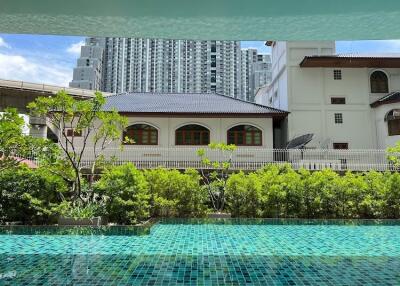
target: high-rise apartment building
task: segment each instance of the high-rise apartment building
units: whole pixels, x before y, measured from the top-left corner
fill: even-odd
[[[78,60],[78,65],[74,70],[73,79],[69,86],[78,88],[95,89],[112,93],[135,92],[214,92],[245,100],[253,100],[255,91],[251,90],[249,94],[243,93],[242,82],[242,55],[239,41],[200,41],[128,38],[88,38],[82,49],[81,56]],[[253,71],[257,69],[253,67],[243,72]],[[254,74],[247,77],[255,78]]]
[[[249,101],[253,101],[258,88],[266,85],[270,83],[272,78],[271,67],[271,59],[270,55],[264,54],[258,54],[258,49],[241,49],[241,87],[242,93],[244,98]]]

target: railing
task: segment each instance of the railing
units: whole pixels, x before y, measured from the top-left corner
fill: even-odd
[[[283,149],[271,149],[239,147],[233,152],[232,161],[232,169],[239,170],[254,170],[262,167],[268,164],[283,164],[288,163],[295,169],[321,170],[327,168],[339,171],[344,171],[348,170],[359,171],[377,170],[378,171],[395,170],[394,165],[388,159],[386,150],[338,150],[306,149],[302,150],[296,149],[287,150]],[[110,148],[105,150],[104,155],[106,159],[112,159],[114,164],[119,165],[124,163],[131,162],[141,169],[161,167],[182,169],[189,168],[203,168],[205,167],[197,155],[197,150],[202,147],[155,147],[133,146],[127,146],[123,149],[115,148]],[[219,151],[212,150],[205,148],[208,159],[214,161],[223,161],[228,159],[228,153],[224,154]],[[89,166],[93,163],[93,159],[90,155],[91,151],[89,147],[83,158],[82,162],[84,166]],[[33,155],[31,158],[26,158],[38,163]]]
[[[302,168],[310,170],[318,170],[329,168],[339,171],[348,170],[360,171],[375,170],[382,171],[389,170],[393,170],[393,165],[387,158],[387,154],[386,150],[323,150],[319,149],[293,150],[276,149],[250,148],[240,147],[233,152],[232,161],[232,169],[253,170],[263,167],[268,164],[282,164],[287,163],[291,164],[293,168],[298,169]],[[175,147],[171,148],[155,147],[143,147],[127,146],[123,150],[117,149],[108,149],[104,154],[107,159],[114,158],[116,164],[122,164],[128,162],[133,162],[139,168],[154,168],[159,166],[182,169],[187,168],[203,168],[203,165],[197,154],[198,147]],[[207,156],[211,161],[223,161],[228,159],[228,154],[205,148]],[[90,164],[93,160],[88,156],[83,158],[85,164]]]

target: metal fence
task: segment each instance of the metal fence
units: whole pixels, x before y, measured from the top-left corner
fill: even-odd
[[[232,169],[254,170],[269,164],[283,164],[288,163],[295,169],[321,170],[327,168],[339,171],[351,170],[358,171],[376,170],[379,171],[394,170],[394,164],[388,160],[388,155],[386,150],[349,150],[295,149],[288,150],[284,149],[271,149],[238,147],[233,153],[232,160]],[[198,147],[174,147],[170,148],[160,147],[146,147],[128,146],[123,149],[107,149],[104,154],[107,159],[114,159],[115,164],[122,164],[128,162],[132,162],[139,168],[153,168],[161,166],[169,168],[176,168],[180,169],[189,168],[203,168],[204,166],[197,154]],[[206,156],[212,161],[224,161],[229,159],[229,153],[225,153],[207,148],[203,148],[206,152]],[[89,165],[92,161],[89,155],[83,158],[84,163]]]
[[[386,150],[348,150],[316,149],[267,149],[259,148],[239,147],[233,152],[232,159],[232,169],[239,170],[254,170],[269,164],[289,164],[295,169],[321,170],[327,168],[339,171],[344,171],[348,170],[357,171],[366,171],[370,170],[385,171],[392,171],[396,169],[393,163],[388,160],[388,154]],[[123,149],[115,148],[106,149],[104,153],[105,158],[111,160],[114,164],[118,165],[129,162],[134,163],[137,167],[142,169],[162,167],[182,169],[189,168],[205,168],[197,154],[198,149],[205,149],[206,153],[206,157],[213,161],[225,161],[229,159],[229,153],[198,147],[156,147],[134,146],[127,146]],[[89,148],[82,159],[83,166],[90,166],[93,162]],[[41,164],[33,155],[26,158],[37,164]],[[400,154],[391,154],[398,156],[400,159]]]

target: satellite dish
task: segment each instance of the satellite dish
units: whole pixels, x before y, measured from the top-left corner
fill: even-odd
[[[286,149],[301,149],[305,147],[310,141],[312,141],[314,134],[306,134],[301,136],[300,136],[293,139],[288,142],[286,146]]]

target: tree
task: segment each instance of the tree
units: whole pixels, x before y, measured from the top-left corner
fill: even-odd
[[[23,128],[25,124],[24,120],[18,113],[16,109],[12,108],[8,108],[0,116],[0,171],[17,166],[27,158],[31,158],[33,156],[38,157],[50,149],[52,144],[48,140],[31,137],[23,134]]]
[[[227,187],[227,179],[231,169],[233,153],[238,148],[232,144],[228,145],[224,143],[212,143],[208,145],[211,151],[216,151],[218,160],[212,160],[208,158],[205,149],[198,149],[197,154],[200,158],[205,168],[200,168],[205,188],[207,188],[212,205],[215,211],[222,212],[224,208],[226,199],[225,200],[225,195]],[[205,169],[214,169],[208,174],[206,174]]]
[[[72,189],[74,198],[83,200],[82,193],[83,182],[82,175],[83,168],[87,169],[89,180],[89,191],[92,191],[92,184],[95,171],[104,160],[104,150],[113,142],[120,139],[122,131],[127,125],[127,119],[116,112],[118,111],[103,111],[103,107],[105,103],[105,99],[100,92],[96,92],[94,97],[86,100],[75,99],[64,91],[60,91],[53,97],[40,97],[27,106],[35,116],[46,117],[49,125],[56,131],[58,138],[60,147],[64,156],[64,165],[71,168],[72,172]],[[88,166],[83,164],[83,158],[90,158],[90,165]],[[93,192],[91,192],[91,198],[93,198]]]

